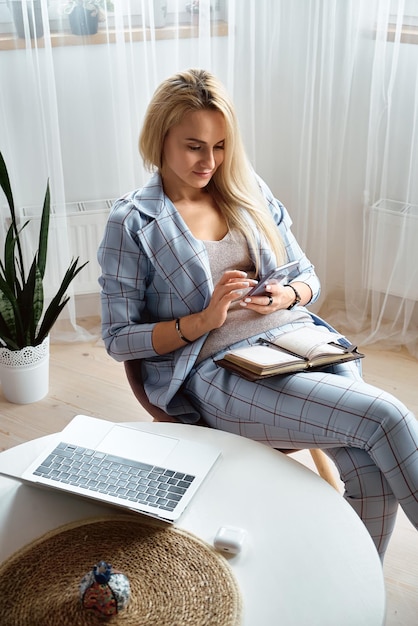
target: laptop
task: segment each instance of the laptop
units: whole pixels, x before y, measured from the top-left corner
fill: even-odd
[[[174,523],[189,504],[220,455],[220,450],[213,446],[192,441],[185,438],[141,431],[132,424],[120,424],[83,415],[78,415],[48,443],[40,455],[23,472],[19,478],[38,486],[48,487],[120,507],[126,510],[147,515],[165,522]]]

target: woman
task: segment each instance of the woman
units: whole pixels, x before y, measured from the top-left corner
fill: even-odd
[[[345,496],[364,521],[382,558],[394,525],[399,502],[416,528],[418,521],[418,429],[415,417],[394,397],[363,382],[356,362],[331,367],[322,371],[274,377],[252,383],[216,365],[215,361],[231,348],[254,344],[260,337],[271,339],[284,332],[319,322],[304,307],[318,298],[320,286],[313,267],[292,236],[290,216],[248,164],[240,137],[234,109],[221,84],[207,71],[189,70],[165,80],[156,91],[146,113],[139,147],[146,166],[155,172],[148,184],[115,202],[100,249],[103,336],[108,353],[117,360],[141,359],[145,389],[151,402],[185,422],[193,423],[203,418],[210,426],[249,437],[276,448],[322,448],[333,459],[345,484]],[[298,270],[291,274],[288,285],[272,284],[259,297],[246,297],[249,286],[282,262],[298,260]]]

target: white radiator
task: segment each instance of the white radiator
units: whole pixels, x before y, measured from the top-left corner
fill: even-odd
[[[74,291],[75,295],[92,294],[99,292],[98,278],[100,274],[100,267],[97,261],[97,249],[102,239],[106,223],[113,200],[100,200],[74,203],[68,203],[65,207],[65,217],[58,214],[55,207],[51,207],[50,229],[47,268],[45,279],[45,298],[54,295],[72,258],[79,257],[80,264],[89,261],[73,282]],[[20,225],[30,220],[21,235],[26,266],[32,261],[36,249],[39,230],[41,209],[31,207],[22,210]],[[62,244],[59,232],[60,227],[63,233],[68,229],[69,236],[68,243],[69,259],[63,270],[53,261],[62,257]]]
[[[368,241],[367,285],[369,289],[411,300],[418,301],[418,206],[387,199],[381,199],[369,208]]]

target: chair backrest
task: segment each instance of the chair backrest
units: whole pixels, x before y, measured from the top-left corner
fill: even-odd
[[[170,416],[163,410],[150,403],[144,389],[141,367],[141,359],[131,360],[124,362],[125,371],[128,381],[133,392],[138,401],[145,410],[152,416],[155,421],[164,422],[178,422],[175,418]]]

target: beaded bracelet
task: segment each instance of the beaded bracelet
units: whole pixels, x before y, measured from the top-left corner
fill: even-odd
[[[295,295],[295,298],[292,304],[288,307],[287,306],[287,310],[291,310],[292,309],[301,302],[301,297],[299,293],[293,285],[289,284],[287,284],[286,287],[290,287],[293,291]]]

